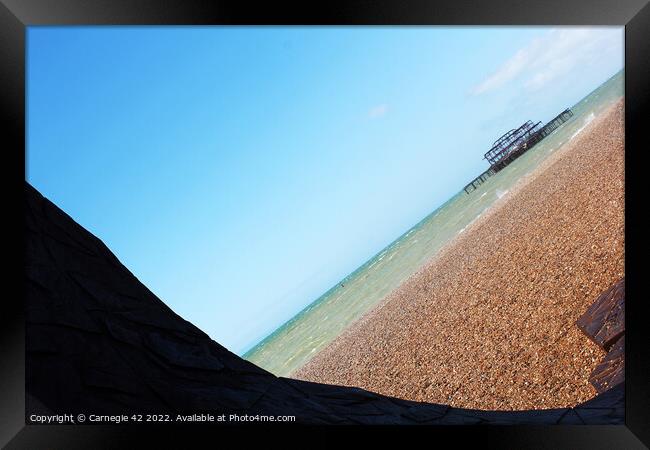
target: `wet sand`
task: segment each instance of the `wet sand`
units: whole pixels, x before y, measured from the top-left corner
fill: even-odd
[[[403,399],[449,404],[458,407],[499,410],[519,410],[574,406],[595,396],[596,392],[587,380],[605,353],[578,330],[575,321],[597,296],[624,275],[624,116],[622,100],[594,119],[583,131],[547,158],[535,171],[524,178],[436,256],[293,375],[297,379],[358,387]]]

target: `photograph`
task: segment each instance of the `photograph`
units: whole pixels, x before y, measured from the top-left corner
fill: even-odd
[[[27,341],[27,394],[37,408],[58,412],[96,402],[99,412],[118,412],[123,405],[157,408],[154,394],[186,397],[178,405],[197,408],[186,419],[211,408],[240,409],[239,403],[218,392],[203,397],[204,382],[223,375],[222,367],[308,382],[355,388],[403,400],[485,411],[543,411],[575,421],[621,423],[622,406],[603,417],[580,413],[580,408],[624,382],[624,85],[623,30],[619,27],[443,27],[386,28],[94,27],[33,27],[27,33],[27,149],[29,290]],[[49,378],[51,368],[79,394],[60,398]],[[67,329],[64,348],[57,345],[63,334],[39,317],[54,315]],[[278,415],[277,420],[312,421],[308,414]],[[78,352],[91,339],[94,354]],[[76,358],[89,365],[79,372]]]
[[[561,14],[533,5],[526,11],[496,3],[493,10],[432,9],[418,2],[400,12],[388,6],[312,14],[204,6],[143,5],[142,9],[75,2],[57,11],[38,2],[2,2],[2,121],[9,125],[7,173],[18,170],[14,191],[18,206],[6,214],[15,220],[11,278],[18,287],[17,313],[5,314],[0,446],[4,448],[135,448],[135,441],[150,433],[172,448],[192,448],[182,433],[239,433],[308,430],[423,430],[432,441],[441,433],[492,448],[646,449],[647,378],[639,284],[638,197],[644,164],[635,161],[644,149],[648,66],[645,21],[650,20],[650,7],[630,1],[605,18],[577,3]],[[626,284],[631,297],[626,315]]]

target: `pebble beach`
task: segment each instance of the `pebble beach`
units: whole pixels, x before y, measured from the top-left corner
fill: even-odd
[[[378,393],[410,400],[447,404],[456,407],[496,410],[521,410],[572,407],[597,395],[587,378],[605,353],[576,328],[575,322],[600,293],[624,275],[624,112],[622,99],[601,114],[517,184],[419,270],[294,373],[291,377],[316,382],[360,387]]]

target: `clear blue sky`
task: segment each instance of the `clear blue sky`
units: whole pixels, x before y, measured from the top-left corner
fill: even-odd
[[[244,352],[436,208],[487,167],[481,156],[498,136],[528,119],[545,121],[579,100],[623,67],[623,29],[392,27],[357,28],[217,27],[29,27],[28,32],[28,104],[27,181],[102,240],[136,276],[175,311],[235,352]]]

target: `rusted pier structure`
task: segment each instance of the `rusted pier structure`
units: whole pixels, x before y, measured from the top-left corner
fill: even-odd
[[[471,182],[464,188],[465,192],[469,194],[473,190],[477,189],[478,186],[482,184],[490,177],[496,173],[492,168],[490,168],[482,173]]]
[[[565,110],[550,121],[535,134],[528,142],[528,147],[531,147],[540,141],[547,136],[551,134],[561,125],[568,120],[573,116],[573,112],[568,108]]]
[[[542,129],[541,122],[534,123],[529,120],[521,126],[506,133],[495,142],[490,150],[484,154],[484,158],[491,164],[491,168],[496,172],[501,170],[515,159],[520,156],[530,148],[529,144],[533,139]]]
[[[526,122],[518,128],[511,130],[496,140],[489,151],[484,154],[484,158],[490,163],[490,168],[481,174],[463,188],[467,194],[474,190],[488,178],[504,168],[539,142],[554,131],[561,125],[572,117],[573,113],[571,109],[567,108],[550,121],[541,127],[541,122],[534,123],[530,120]]]

